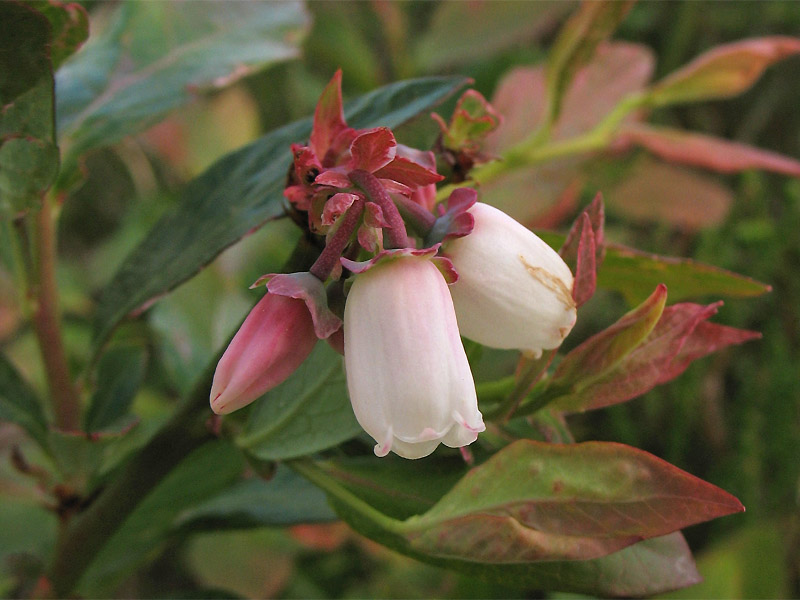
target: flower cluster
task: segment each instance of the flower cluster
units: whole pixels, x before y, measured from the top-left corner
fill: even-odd
[[[461,336],[494,348],[517,349],[534,356],[560,345],[575,323],[576,309],[572,294],[573,275],[558,254],[526,228],[492,206],[477,202],[477,192],[468,188],[456,189],[444,203],[436,204],[436,183],[441,180],[433,153],[401,146],[388,128],[358,130],[347,126],[342,111],[341,74],[337,73],[324,91],[316,110],[309,144],[292,146],[294,160],[284,194],[296,214],[306,217],[308,230],[325,237],[325,247],[308,272],[264,276],[254,285],[266,283],[267,293],[246,319],[218,364],[211,392],[211,408],[220,415],[241,408],[286,379],[307,357],[318,339],[327,339],[343,353],[350,399],[359,424],[376,440],[375,453],[381,457],[391,451],[409,459],[430,455],[440,443],[456,448],[471,444],[485,427]],[[346,295],[343,310],[339,315],[329,308],[329,295]]]

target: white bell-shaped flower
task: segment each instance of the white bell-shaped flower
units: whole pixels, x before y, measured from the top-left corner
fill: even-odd
[[[445,241],[443,251],[450,258],[459,276],[450,289],[461,335],[487,346],[502,349],[517,349],[534,356],[540,356],[543,349],[557,348],[571,330],[576,320],[576,307],[572,296],[573,276],[569,268],[555,251],[531,231],[498,209],[483,203],[476,203],[468,211],[474,218],[474,229],[468,235]]]
[[[344,321],[346,375],[353,409],[360,424],[376,441],[375,453],[381,457],[392,451],[405,458],[417,459],[431,454],[440,443],[454,448],[471,444],[485,428],[478,406],[473,379],[460,337],[450,294],[444,277],[428,257],[400,256],[382,260],[356,276],[347,298]]]

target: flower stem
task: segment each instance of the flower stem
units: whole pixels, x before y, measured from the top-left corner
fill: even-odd
[[[338,263],[360,221],[364,208],[364,201],[358,197],[341,218],[341,222],[336,230],[326,244],[325,248],[308,271],[322,282],[326,281]]]
[[[285,462],[288,466],[333,497],[361,513],[386,530],[401,535],[406,529],[404,522],[389,517],[358,497],[347,489],[310,459],[302,458]]]
[[[397,194],[395,201],[401,215],[412,227],[419,236],[423,238],[427,237],[430,232],[433,228],[436,222],[436,217],[426,208],[410,199]]]
[[[361,169],[356,169],[348,174],[349,179],[359,188],[363,191],[369,200],[375,203],[381,208],[384,218],[388,224],[386,234],[389,248],[405,248],[410,246],[405,224],[397,208],[388,193],[380,182],[373,174]]]
[[[44,365],[57,427],[62,430],[71,431],[79,430],[80,424],[80,403],[77,391],[70,376],[63,343],[56,276],[56,259],[54,222],[50,202],[45,199],[40,210],[36,216],[35,235],[36,253],[35,278],[32,282],[29,278],[28,295],[34,306],[32,319]]]

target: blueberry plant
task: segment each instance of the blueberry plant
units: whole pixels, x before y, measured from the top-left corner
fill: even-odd
[[[658,81],[651,82],[652,57],[638,46],[610,40],[632,3],[586,1],[563,22],[542,66],[514,68],[501,80],[490,102],[458,74],[400,80],[344,103],[342,69],[331,73],[311,117],[279,127],[217,161],[182,188],[180,201],[160,217],[94,295],[85,289],[89,342],[64,335],[56,240],[59,216],[86,176],[87,155],[148,129],[197,95],[298,55],[310,18],[301,3],[123,3],[102,12],[104,27],[90,36],[84,7],[52,1],[0,4],[0,217],[3,285],[12,290],[14,327],[0,338],[0,416],[15,436],[11,457],[16,476],[35,482],[38,503],[52,516],[53,539],[27,572],[8,570],[6,593],[41,597],[107,593],[164,540],[210,526],[289,525],[338,518],[366,537],[414,559],[495,582],[535,589],[617,596],[650,595],[695,584],[700,578],[680,529],[745,510],[733,495],[641,449],[570,433],[570,415],[626,402],[681,375],[696,359],[757,338],[761,334],[711,321],[722,302],[696,303],[698,297],[747,297],[769,292],[769,285],[710,265],[638,251],[607,239],[603,189],[592,189],[593,200],[580,207],[575,179],[595,159],[611,160],[638,147],[667,162],[723,172],[759,169],[800,177],[800,164],[793,159],[703,134],[647,124],[651,110],[732,96],[747,90],[771,64],[800,51],[800,39],[768,36],[716,47]],[[281,266],[267,259],[250,295],[251,311],[170,405],[174,383],[159,383],[164,413],[148,414],[137,400],[151,391],[162,353],[149,356],[159,331],[151,322],[152,306],[248,234],[267,231],[286,222],[297,229]],[[632,305],[593,331],[579,325],[598,288],[621,295]],[[426,147],[399,142],[405,124],[424,121],[435,129]],[[556,224],[573,219],[563,233],[530,230],[545,204]],[[34,366],[22,360],[17,339],[34,339],[41,360]],[[557,169],[556,185],[543,189],[546,168]],[[87,348],[78,362],[70,344]]]

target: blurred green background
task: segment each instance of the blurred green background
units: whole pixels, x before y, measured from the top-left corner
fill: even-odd
[[[629,403],[572,419],[577,439],[614,440],[642,448],[738,496],[748,511],[685,531],[706,582],[673,597],[734,598],[800,598],[800,181],[777,175],[749,172],[728,176],[703,174],[728,191],[722,212],[690,228],[673,221],[665,210],[630,211],[608,194],[608,238],[643,250],[693,258],[747,275],[774,286],[772,293],[758,298],[727,301],[715,321],[764,333],[764,339],[718,353],[693,365],[681,378]],[[217,158],[280,125],[311,113],[321,90],[336,68],[343,68],[346,99],[400,78],[455,72],[473,77],[477,89],[490,99],[499,80],[511,67],[541,63],[557,29],[575,5],[567,2],[308,2],[314,24],[304,43],[302,59],[274,66],[218,93],[202,97],[140,136],[87,156],[87,181],[66,199],[60,225],[61,281],[67,333],[75,366],[88,361],[88,313],[92,301],[82,290],[98,290],[156,219],[175,202],[183,185]],[[149,555],[140,569],[117,587],[117,597],[274,597],[278,598],[441,597],[566,597],[532,590],[504,589],[411,561],[362,539],[337,522],[289,529],[246,529],[173,537]],[[146,326],[134,323],[121,335],[153,337],[145,393],[137,398],[137,412],[157,419],[169,414],[172,399],[187,387],[253,304],[247,285],[286,257],[297,233],[284,221],[247,238],[154,308]],[[800,5],[796,2],[694,2],[647,2],[636,5],[614,38],[647,45],[656,53],[656,80],[714,45],[762,35],[800,35]],[[772,66],[750,91],[734,99],[656,111],[649,121],[711,134],[800,158],[800,56]],[[22,573],[37,571],[35,554],[51,548],[55,517],[38,506],[30,485],[4,463],[2,484],[9,500],[0,507],[0,530],[15,550],[0,585],[7,595],[24,594]],[[0,339],[19,362],[37,357],[31,335],[18,331],[11,295],[1,297]],[[627,309],[620,297],[600,293],[576,330],[582,336],[607,324]],[[581,205],[588,202],[603,182],[619,179],[642,157],[634,152],[592,173],[581,191]],[[400,132],[414,139],[434,131],[427,121]],[[3,455],[18,441],[13,431],[2,431]],[[85,3],[93,14],[108,8],[101,4]],[[33,366],[28,376],[42,383]]]

